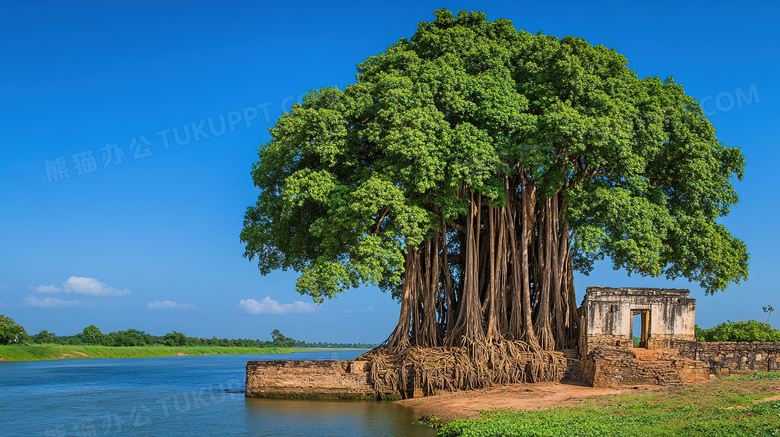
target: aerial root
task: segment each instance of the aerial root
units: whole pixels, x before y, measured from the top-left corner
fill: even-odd
[[[382,346],[374,349],[362,355],[357,359],[369,361],[369,378],[378,392],[398,392],[407,397],[417,388],[421,389],[424,395],[431,395],[443,392],[484,388],[496,385],[561,380],[565,361],[562,352],[541,350],[521,341],[483,341],[466,344],[462,347],[436,347],[430,348],[410,347],[400,351],[394,351]]]

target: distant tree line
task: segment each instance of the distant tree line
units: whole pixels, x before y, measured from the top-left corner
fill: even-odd
[[[150,334],[140,330],[132,329],[107,333],[102,333],[99,328],[93,325],[88,326],[80,333],[73,335],[59,336],[44,329],[35,335],[28,335],[23,327],[14,322],[11,318],[0,314],[0,344],[39,344],[119,346],[131,347],[136,346],[173,346],[251,347],[262,348],[282,347],[295,348],[353,348],[368,349],[373,348],[377,344],[361,343],[333,343],[325,342],[309,343],[284,336],[277,328],[272,332],[270,340],[248,339],[207,338],[191,337],[176,331],[160,336]]]

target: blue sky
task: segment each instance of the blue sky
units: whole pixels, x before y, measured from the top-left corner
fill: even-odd
[[[589,277],[575,277],[578,299],[589,285],[690,288],[697,301],[697,323],[706,328],[726,320],[764,319],[761,307],[770,303],[780,310],[776,221],[779,212],[776,186],[780,147],[777,131],[780,118],[780,38],[780,8],[771,2],[642,2],[403,2],[361,2],[327,5],[322,2],[93,2],[3,1],[0,6],[0,310],[34,333],[42,330],[73,335],[92,323],[105,332],[135,328],[159,335],[175,330],[194,336],[267,338],[275,327],[288,336],[309,341],[382,342],[398,319],[398,304],[374,288],[361,288],[318,306],[294,291],[295,272],[275,272],[265,278],[244,257],[239,237],[244,211],[258,196],[249,174],[258,146],[269,138],[267,130],[279,115],[311,89],[335,85],[342,88],[354,81],[355,65],[415,31],[418,22],[432,20],[434,8],[481,10],[491,19],[509,18],[518,29],[562,36],[575,35],[622,52],[640,76],[671,76],[702,103],[722,142],[741,148],[747,159],[746,179],[736,185],[742,201],[722,223],[747,243],[751,255],[750,280],[711,297],[685,280],[631,277],[602,262]]]

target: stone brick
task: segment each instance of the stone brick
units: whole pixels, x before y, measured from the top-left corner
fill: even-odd
[[[780,343],[711,342],[703,343],[694,341],[695,301],[689,298],[689,290],[676,289],[588,287],[580,312],[580,367],[583,380],[591,385],[607,387],[642,384],[666,385],[703,381],[715,376],[725,376],[761,370],[780,370]],[[644,348],[633,349],[632,319],[634,314],[644,314],[642,325]]]
[[[301,361],[280,360],[276,361],[248,361],[246,368],[246,397],[281,398],[332,399],[373,399],[377,396],[374,392],[373,385],[369,383],[364,361]]]

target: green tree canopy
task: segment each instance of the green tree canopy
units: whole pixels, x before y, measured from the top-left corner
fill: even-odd
[[[276,347],[292,347],[296,346],[298,342],[292,338],[284,336],[279,329],[274,329],[271,333],[272,340],[272,344]]]
[[[771,325],[753,320],[737,322],[727,321],[709,329],[702,329],[696,326],[696,340],[706,342],[752,342],[756,341],[765,342],[780,342],[780,331],[771,327]]]
[[[29,338],[24,328],[16,323],[13,319],[4,315],[0,315],[0,344],[23,344],[27,342]]]
[[[277,121],[253,168],[252,177],[260,192],[257,203],[247,209],[241,237],[248,259],[256,259],[263,275],[277,269],[301,272],[296,289],[318,302],[359,285],[377,285],[402,301],[400,322],[387,344],[393,346],[455,344],[499,338],[522,340],[550,349],[574,342],[577,326],[572,271],[591,272],[595,261],[607,257],[630,274],[690,279],[712,294],[748,277],[747,246],[718,222],[739,199],[731,181],[743,177],[744,158],[737,148],[723,146],[696,100],[671,78],[639,78],[621,54],[578,38],[518,32],[508,20],[488,21],[483,13],[436,11],[434,22],[421,22],[412,38],[401,40],[357,66],[356,82],[343,90],[327,87],[310,93]]]
[[[35,343],[40,344],[51,344],[55,342],[56,337],[55,333],[50,333],[46,330],[41,330],[39,333],[35,334],[32,338]]]
[[[83,329],[82,333],[76,335],[83,344],[102,344],[105,336],[95,325],[89,325]]]
[[[174,331],[173,333],[166,333],[164,337],[164,344],[167,346],[183,346],[187,345],[188,337],[182,333]]]

